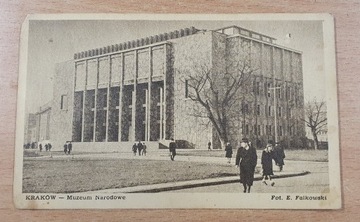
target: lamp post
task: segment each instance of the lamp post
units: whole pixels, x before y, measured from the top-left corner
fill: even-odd
[[[270,87],[269,90],[273,90],[274,94],[273,92],[274,98],[274,116],[275,132],[275,141],[273,142],[278,142],[278,136],[277,121],[277,100],[276,91],[277,89],[281,89],[281,87],[279,86],[275,87]]]

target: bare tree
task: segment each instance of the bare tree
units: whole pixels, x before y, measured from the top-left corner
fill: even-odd
[[[321,130],[323,130],[327,125],[326,106],[326,102],[323,100],[317,100],[315,97],[313,100],[306,103],[304,108],[305,113],[305,117],[301,119],[303,120],[310,129],[314,140],[315,149],[317,150],[319,146],[318,138],[317,136]]]
[[[251,66],[251,60],[250,51],[246,52],[245,47],[251,47],[241,42],[238,47],[241,52],[235,50],[231,52],[235,55],[227,54],[227,58],[234,58],[230,61],[227,61],[222,64],[222,68],[198,64],[189,71],[186,75],[185,80],[189,90],[187,96],[202,107],[201,112],[196,113],[196,117],[207,117],[216,131],[221,143],[222,149],[229,140],[229,130],[230,122],[233,118],[234,114],[238,116],[242,108],[243,103],[246,99],[245,96],[252,92],[252,84],[251,77],[255,70]]]

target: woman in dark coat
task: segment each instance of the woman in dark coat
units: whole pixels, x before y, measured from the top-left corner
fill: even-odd
[[[274,150],[274,159],[277,166],[279,166],[280,171],[282,171],[283,168],[285,155],[284,150],[280,144],[278,143],[276,143]]]
[[[173,162],[174,160],[174,159],[176,155],[176,150],[177,146],[175,141],[172,137],[171,139],[171,143],[170,141],[169,146],[170,158]]]
[[[262,153],[261,161],[263,172],[263,178],[262,182],[267,185],[266,179],[269,179],[272,187],[275,183],[272,181],[271,176],[273,176],[273,165],[272,161],[274,157],[274,155],[272,145],[271,143],[268,143],[266,147]]]
[[[244,138],[243,137],[241,144],[241,145],[237,152],[236,159],[236,164],[240,169],[240,183],[242,183],[244,188],[244,193],[248,192],[249,194],[250,192],[251,187],[253,184],[255,168],[257,163],[257,157],[256,150],[252,147],[249,144],[249,143],[248,139]]]
[[[228,163],[232,162],[231,161],[232,156],[233,152],[232,147],[229,142],[228,144],[227,142],[225,149],[226,152],[225,157],[228,158]]]
[[[137,150],[137,143],[135,142],[132,147],[132,149],[134,156],[136,156]]]

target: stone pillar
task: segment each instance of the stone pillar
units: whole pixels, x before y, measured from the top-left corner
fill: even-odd
[[[151,140],[151,125],[152,121],[151,117],[151,113],[152,99],[151,101],[152,95],[151,97],[152,91],[152,78],[153,72],[152,53],[152,47],[149,47],[149,70],[148,85],[147,110],[147,129],[146,140],[149,141]]]
[[[81,142],[84,142],[84,138],[85,122],[85,109],[86,93],[87,85],[88,69],[88,60],[85,60],[85,87],[83,93],[83,99],[82,103],[83,101],[82,108],[82,121],[81,125],[82,123],[81,130],[82,130],[81,137]]]
[[[124,53],[121,53],[121,66],[120,81],[119,98],[119,112],[118,129],[118,140],[119,142],[122,141],[122,111],[123,101],[122,103],[123,98],[124,80],[123,82],[124,70]]]
[[[163,93],[164,95],[163,90],[163,88],[159,88],[160,90],[159,89],[160,95],[160,103],[159,101],[160,107],[160,121],[159,119],[160,125],[160,133],[159,138],[160,140],[164,139],[164,132],[163,127],[164,119],[163,115],[164,117],[163,106],[164,102]]]
[[[130,139],[134,141],[136,140],[136,111],[137,105],[136,107],[137,93],[137,85],[138,67],[138,61],[137,63],[138,57],[137,50],[134,51],[135,55],[134,61],[135,65],[134,82],[134,88],[132,98],[132,121],[131,126],[132,124],[132,131],[133,138]]]
[[[98,57],[96,61],[97,65],[96,82],[95,87],[95,91],[94,108],[94,113],[93,130],[93,142],[97,141],[96,140],[96,127],[97,111],[97,98],[98,90],[99,74],[99,59]]]
[[[149,92],[147,88],[145,91],[145,105],[144,103],[145,109],[145,121],[144,119],[145,125],[145,129],[144,140],[147,141],[148,141],[148,131],[149,131],[148,127],[150,120],[149,122],[148,116],[149,110],[148,106],[149,100]]]
[[[108,58],[109,62],[109,74],[107,90],[107,103],[106,118],[106,122],[105,137],[105,141],[108,142],[108,138],[109,124],[109,120],[110,104],[110,88],[111,84],[112,70],[111,57],[109,54]]]
[[[167,110],[167,86],[168,88],[167,80],[168,76],[167,75],[167,50],[166,45],[163,46],[164,54],[164,75],[163,73],[164,78],[163,83],[164,81],[163,94],[163,106],[161,106],[163,110],[163,119],[162,123],[163,127],[163,139],[169,139],[171,138],[166,138],[166,130]]]

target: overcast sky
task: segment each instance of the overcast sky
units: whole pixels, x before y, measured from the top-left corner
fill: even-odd
[[[215,21],[153,21],[149,20],[135,21],[93,20],[89,21],[79,20],[54,20],[52,21],[40,20],[38,21],[30,21],[29,32],[28,65],[26,97],[26,108],[28,112],[35,112],[42,105],[52,99],[52,79],[54,72],[54,64],[73,59],[74,53],[82,51],[119,43],[153,35],[172,31],[192,26],[198,29],[205,29],[210,30],[232,25],[237,25],[278,39],[275,43],[303,52],[304,97],[306,101],[314,97],[321,98],[325,98],[325,86],[323,32],[322,21],[316,21]],[[286,37],[288,33],[292,34],[290,39]]]

